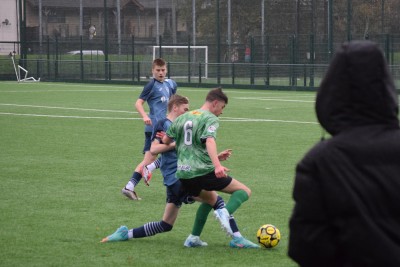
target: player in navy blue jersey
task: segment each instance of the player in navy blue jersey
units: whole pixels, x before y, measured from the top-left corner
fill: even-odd
[[[132,200],[140,200],[134,189],[137,184],[139,183],[143,176],[145,176],[145,182],[148,186],[148,181],[151,177],[151,173],[145,166],[153,162],[153,168],[159,167],[159,160],[156,160],[156,156],[152,155],[149,150],[151,145],[151,133],[152,135],[154,125],[156,125],[159,120],[166,118],[168,102],[171,96],[175,94],[177,90],[177,85],[174,80],[166,78],[167,70],[166,62],[163,59],[159,58],[153,61],[152,68],[152,78],[144,88],[135,104],[136,109],[142,117],[145,125],[145,142],[143,150],[144,156],[143,160],[137,165],[131,178],[122,190],[122,194]],[[147,114],[144,108],[144,103],[147,102],[149,109],[149,113]]]

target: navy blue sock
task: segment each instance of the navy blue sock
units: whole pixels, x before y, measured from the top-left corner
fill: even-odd
[[[155,235],[159,233],[167,232],[172,230],[173,226],[163,221],[159,221],[157,222],[151,222],[147,223],[140,227],[132,229],[133,238],[141,238]]]
[[[231,215],[229,220],[230,226],[231,228],[233,233],[238,232],[239,232],[239,230],[237,226],[236,221],[235,222],[233,215],[232,217]]]
[[[135,186],[139,183],[142,177],[142,175],[140,173],[135,171],[132,176],[130,180],[134,185]]]
[[[154,164],[156,168],[160,168],[161,162],[161,158],[160,157],[155,160],[157,161],[154,161]]]
[[[224,208],[225,204],[224,199],[223,201],[222,197],[218,196],[217,199],[217,200],[213,207],[214,210]]]

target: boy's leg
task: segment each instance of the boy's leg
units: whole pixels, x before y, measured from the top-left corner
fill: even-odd
[[[142,177],[143,170],[143,166],[148,165],[146,164],[150,163],[156,159],[156,156],[152,155],[148,150],[145,154],[143,161],[137,165],[133,174],[131,178],[121,192],[124,195],[130,199],[135,200],[140,200],[140,199],[137,195],[134,189],[136,186],[140,181]]]
[[[222,208],[226,205],[225,204],[223,200],[219,195],[215,204],[213,207],[210,205],[206,203],[201,203],[196,213],[196,215],[193,227],[192,232],[188,237],[184,243],[185,248],[186,247],[190,247],[207,246],[208,244],[200,239],[200,236],[204,227],[205,223],[206,223],[209,212],[213,209],[218,209]]]
[[[226,209],[228,210],[229,214],[232,214],[240,207],[242,203],[248,200],[250,195],[251,195],[251,190],[246,186],[237,180],[236,179],[232,179],[231,183],[223,189],[220,191],[231,194],[231,196],[227,204],[226,205]]]
[[[207,220],[208,215],[212,208],[209,204],[205,203],[201,203],[201,204],[197,210],[195,220],[192,231],[192,235],[196,236],[200,236],[201,233]]]

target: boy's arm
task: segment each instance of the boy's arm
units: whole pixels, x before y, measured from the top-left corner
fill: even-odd
[[[140,98],[136,100],[135,107],[138,112],[142,117],[144,122],[146,125],[150,125],[152,124],[151,120],[148,116],[144,109],[144,102],[146,101]]]
[[[171,143],[167,145],[168,144],[159,143],[161,142],[157,139],[153,139],[155,140],[152,142],[150,150],[151,154],[156,155],[170,150],[175,149],[175,142]]]
[[[207,151],[212,162],[215,168],[215,174],[217,178],[219,178],[226,177],[229,170],[229,169],[221,165],[220,161],[218,156],[217,147],[215,140],[213,137],[209,137],[206,141],[206,145]]]
[[[170,138],[166,133],[162,138],[162,142],[167,145],[168,145],[174,142],[174,139]]]

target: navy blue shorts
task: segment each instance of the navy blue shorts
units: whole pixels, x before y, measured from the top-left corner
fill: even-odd
[[[150,151],[151,144],[151,140],[152,132],[145,132],[145,141],[143,150],[143,154],[145,154],[145,152]]]
[[[175,204],[178,208],[181,207],[182,203],[188,204],[192,204],[194,201],[192,197],[188,195],[186,191],[184,191],[179,180],[173,184],[168,186],[166,186],[166,196],[167,194],[166,202]]]
[[[226,187],[231,183],[232,179],[233,178],[229,176],[222,178],[217,178],[214,171],[213,171],[203,176],[200,176],[189,179],[179,179],[181,182],[184,189],[189,195],[194,196],[199,196],[201,190],[212,191],[220,191]]]

